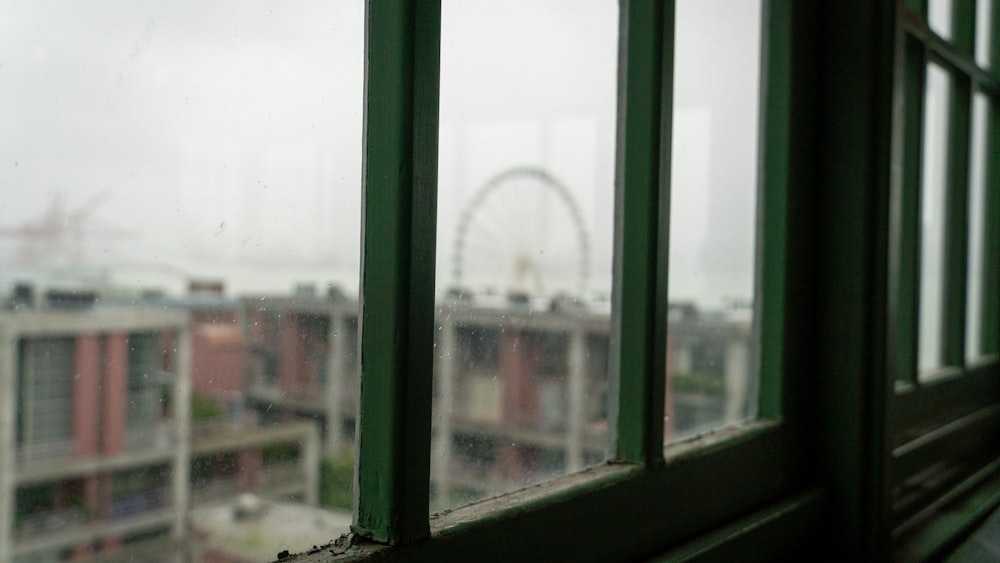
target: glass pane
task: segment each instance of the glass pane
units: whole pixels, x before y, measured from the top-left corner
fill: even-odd
[[[682,0],[677,3],[672,172],[668,340],[666,420],[665,437],[668,443],[746,419],[755,415],[756,371],[753,328],[756,224],[761,2],[714,0]]]
[[[984,67],[988,67],[991,65],[993,32],[993,17],[992,10],[993,0],[977,0],[976,13],[976,32],[975,57],[978,64]]]
[[[607,368],[613,198],[618,5],[610,0],[552,0],[548,1],[446,0],[442,5],[441,102],[437,287],[439,299],[433,428],[432,512],[490,496],[605,460]]]
[[[953,17],[953,0],[929,0],[928,5],[928,23],[932,30],[943,38],[948,40],[952,39]]]
[[[921,200],[919,326],[918,355],[918,369],[921,374],[943,365],[945,252],[945,225],[947,194],[949,115],[950,110],[951,78],[943,68],[935,64],[929,64],[927,68],[925,96],[922,165]]]
[[[0,421],[13,411],[15,423],[0,448],[0,499],[14,516],[11,545],[0,540],[0,561],[60,560],[113,551],[125,561],[268,561],[282,550],[303,551],[346,531],[350,521],[357,337],[364,15],[362,0],[319,0],[194,2],[106,1],[79,5],[42,0],[5,7],[0,23],[3,86],[0,90],[0,190],[6,190],[0,204],[0,323],[17,339],[13,358],[0,358],[0,396]],[[113,463],[114,470],[87,468],[97,456]]]
[[[985,244],[986,178],[986,154],[989,111],[989,102],[987,96],[977,91],[973,97],[971,133],[970,182],[968,208],[969,220],[966,334],[966,359],[973,360],[983,353],[982,338],[983,269]]]

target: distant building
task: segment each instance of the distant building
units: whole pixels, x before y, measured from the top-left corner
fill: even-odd
[[[55,308],[6,311],[0,317],[0,560],[53,561],[103,550],[116,551],[128,538],[160,529],[183,535],[189,501],[187,485],[190,453],[187,315],[178,311],[141,311],[93,307],[76,311]]]
[[[432,455],[432,501],[438,509],[488,494],[510,490],[545,477],[579,469],[604,459],[607,443],[607,395],[609,387],[609,316],[567,300],[548,302],[461,299],[455,297],[438,305],[435,341],[434,441]],[[358,302],[336,293],[332,295],[260,296],[241,299],[249,354],[246,396],[249,408],[271,421],[305,418],[319,421],[324,432],[324,451],[333,456],[346,449],[353,437],[359,376]],[[751,323],[722,316],[702,317],[692,305],[670,316],[666,436],[676,439],[747,418],[751,397]]]
[[[193,507],[252,491],[261,495],[315,503],[318,490],[318,433],[314,424],[301,423],[258,429],[252,419],[230,417],[210,422],[191,424],[192,370],[210,374],[221,368],[242,370],[223,354],[233,352],[233,343],[223,338],[225,346],[212,347],[201,337],[204,319],[182,307],[152,306],[141,301],[122,307],[100,304],[95,293],[56,291],[43,299],[32,295],[30,300],[9,300],[7,310],[0,310],[0,561],[62,561],[100,553],[103,558],[154,542],[171,542],[175,551],[187,544],[190,511]],[[267,454],[269,447],[282,453],[288,444],[295,448],[295,457]]]
[[[357,302],[335,293],[326,297],[303,295],[295,297],[250,297],[240,300],[248,355],[246,397],[248,408],[254,410],[264,422],[274,422],[296,418],[312,420],[320,424],[324,436],[323,449],[328,454],[335,455],[349,449],[354,430],[359,372],[357,352],[358,340]]]
[[[191,281],[186,296],[178,298],[161,297],[148,303],[188,311],[190,323],[191,353],[191,377],[193,393],[214,399],[231,419],[238,420],[242,417],[245,397],[248,352],[240,315],[241,311],[237,300],[226,297],[224,284],[217,281]]]

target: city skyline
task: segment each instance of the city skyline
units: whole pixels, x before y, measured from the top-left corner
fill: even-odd
[[[84,7],[59,7],[46,3],[18,4],[0,19],[0,82],[8,127],[0,135],[0,147],[11,160],[0,164],[0,191],[9,196],[0,207],[0,228],[11,228],[41,216],[59,193],[69,205],[103,193],[111,194],[92,215],[101,225],[130,235],[117,239],[87,238],[82,245],[89,263],[118,268],[121,281],[140,285],[183,284],[165,272],[172,270],[193,277],[220,277],[236,292],[287,291],[297,282],[334,283],[356,291],[360,248],[363,12],[361,2],[302,2],[273,11],[268,4],[240,6],[238,17],[231,17],[236,4],[220,3],[208,8],[186,2],[166,10],[145,4],[107,2],[115,17]],[[541,166],[569,186],[592,239],[590,292],[607,296],[610,291],[616,65],[617,6],[612,1],[598,9],[574,10],[570,1],[520,7],[496,21],[483,21],[491,2],[448,5],[443,19],[438,271],[439,289],[449,286],[456,222],[474,194],[488,178],[514,166]],[[698,90],[718,83],[678,74],[675,150],[690,153],[675,164],[674,182],[694,186],[694,192],[674,189],[674,208],[694,210],[674,215],[686,234],[673,240],[676,269],[670,281],[678,297],[717,306],[724,298],[752,299],[752,241],[743,234],[712,234],[702,226],[692,231],[684,221],[706,224],[726,208],[747,210],[747,195],[711,195],[709,173],[719,167],[689,151],[693,145],[706,152],[718,131],[697,116],[706,113]],[[459,47],[478,34],[509,46],[477,55]],[[9,267],[18,250],[15,241],[0,237],[0,262]],[[678,33],[678,47],[707,48],[699,34]],[[686,7],[693,21],[718,16],[712,7]],[[568,89],[578,93],[571,103],[556,93]],[[550,54],[527,65],[531,53]],[[482,87],[472,91],[462,82],[471,80]],[[741,271],[712,271],[726,264]],[[519,27],[518,42],[505,41]],[[747,14],[728,14],[732,22]]]

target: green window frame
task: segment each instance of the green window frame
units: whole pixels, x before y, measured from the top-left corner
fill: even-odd
[[[1000,437],[1000,333],[998,267],[1000,248],[1000,162],[995,153],[1000,146],[1000,74],[997,69],[997,0],[991,0],[992,22],[982,29],[991,30],[992,69],[976,62],[977,2],[949,0],[952,26],[949,39],[934,31],[929,23],[929,0],[900,0],[895,4],[896,51],[894,116],[889,265],[888,378],[893,391],[888,404],[889,456],[893,537],[907,548],[906,557],[922,558],[936,555],[948,525],[935,524],[932,517],[941,507],[943,491],[974,488],[986,482],[990,473],[976,469],[997,463],[996,451],[984,452],[982,447]],[[947,119],[944,224],[941,367],[925,374],[918,370],[919,341],[922,155],[926,75],[931,63],[946,71],[951,82]],[[983,93],[990,102],[986,125],[984,226],[980,340],[983,354],[971,362],[966,356],[970,169],[972,103],[974,94]]]
[[[611,353],[612,393],[609,417],[613,438],[609,463],[485,502],[428,517],[433,324],[440,7],[439,1],[368,1],[366,16],[366,86],[361,323],[362,370],[353,533],[377,542],[398,546],[434,537],[433,547],[454,558],[500,532],[529,538],[522,547],[505,545],[504,557],[533,556],[544,534],[546,549],[617,558],[648,556],[782,498],[783,502],[753,520],[800,527],[819,504],[815,491],[797,495],[795,441],[801,441],[786,420],[800,412],[787,401],[788,336],[787,280],[802,264],[788,258],[789,106],[791,2],[765,2],[762,71],[762,118],[758,249],[759,321],[762,338],[759,419],[744,425],[663,449],[667,305],[667,272],[674,6],[672,1],[629,0],[621,3],[614,276]],[[586,541],[579,533],[560,539],[545,532],[547,522],[554,526],[569,513],[591,520],[596,531],[611,517],[623,532],[615,542]],[[623,508],[640,504],[649,508],[640,512]]]
[[[938,559],[1000,504],[1000,155],[1000,45],[1000,0],[989,0],[994,18],[987,28],[977,24],[974,0],[762,0],[755,324],[758,398],[757,419],[665,447],[664,442],[675,0],[620,0],[612,317],[609,344],[609,459],[606,463],[453,510],[429,516],[430,479],[441,19],[441,0],[366,0],[361,309],[356,321],[361,373],[356,438],[353,535],[294,559],[298,562],[386,558],[403,560],[746,561],[831,559],[869,561]],[[919,374],[921,190],[926,68],[931,61],[951,75],[944,240],[942,369],[929,378]],[[981,335],[984,355],[966,359],[971,105],[977,91],[991,99],[987,135]],[[176,436],[190,435],[190,381],[181,376],[171,398]],[[121,319],[92,328],[86,314],[66,316],[71,326],[99,332],[146,331],[145,321],[123,311]],[[0,359],[7,375],[16,373],[20,331],[0,321]],[[0,393],[4,449],[16,447],[15,393]],[[929,1],[950,4],[952,28],[945,39],[927,23]],[[179,312],[169,323],[178,331],[176,364],[186,370],[191,354],[187,322]],[[172,476],[175,491],[187,490],[190,444],[182,439]],[[14,457],[0,458],[0,495],[12,500]],[[975,33],[991,29],[991,66],[977,63]],[[0,530],[12,529],[16,505],[0,502]],[[187,528],[185,509],[170,523],[177,537]],[[0,558],[11,549],[9,534],[0,534]],[[189,500],[179,492],[173,503],[183,509]]]
[[[1000,252],[985,251],[983,339],[994,353],[975,365],[964,365],[965,227],[964,190],[951,197],[949,239],[947,321],[949,354],[957,354],[955,374],[922,382],[916,378],[917,250],[912,243],[918,227],[921,122],[924,66],[928,56],[965,78],[964,97],[975,89],[996,92],[997,71],[975,67],[971,38],[975,22],[959,0],[954,0],[955,41],[943,42],[926,24],[924,0],[842,0],[832,4],[763,0],[757,259],[758,419],[664,449],[663,430],[674,1],[621,0],[620,7],[618,114],[610,420],[614,441],[608,463],[492,499],[428,517],[429,479],[440,11],[439,0],[369,0],[367,6],[360,410],[358,422],[353,538],[331,547],[336,559],[382,554],[417,560],[560,559],[587,560],[710,560],[757,559],[835,553],[852,560],[919,559],[942,554],[987,511],[1000,505],[1000,380],[996,353],[1000,319]],[[953,120],[965,120],[950,139],[950,185],[965,188],[968,178],[968,101],[954,96]],[[901,509],[902,484],[943,462],[959,469]],[[989,160],[987,238],[997,250],[1000,158]],[[990,144],[998,146],[998,112],[990,114]],[[326,561],[330,553],[323,551],[304,560]],[[993,60],[998,61],[998,34],[993,32]]]

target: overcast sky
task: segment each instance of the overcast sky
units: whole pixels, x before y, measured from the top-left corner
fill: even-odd
[[[39,223],[60,197],[67,212],[78,210],[93,198],[102,198],[86,217],[82,236],[52,248],[8,236],[0,238],[0,269],[29,260],[101,265],[127,283],[180,287],[186,276],[225,278],[232,291],[288,291],[295,281],[336,282],[355,290],[359,263],[363,10],[361,0],[203,1],[90,1],[5,0],[0,21],[0,228],[13,229]],[[520,282],[547,292],[576,288],[581,257],[578,230],[589,238],[587,293],[607,293],[610,286],[616,80],[617,2],[446,0],[443,7],[438,286],[451,285],[456,231],[463,211],[470,216],[465,284],[502,290]],[[678,10],[672,295],[713,305],[728,297],[750,298],[752,277],[759,1],[681,0]],[[574,201],[570,207],[549,187],[513,182],[469,207],[484,185],[498,174],[513,167],[538,167],[554,177]],[[520,253],[530,257],[535,272],[518,281],[512,259]],[[497,226],[509,228],[511,243],[486,236]],[[526,231],[528,243],[514,241]]]

